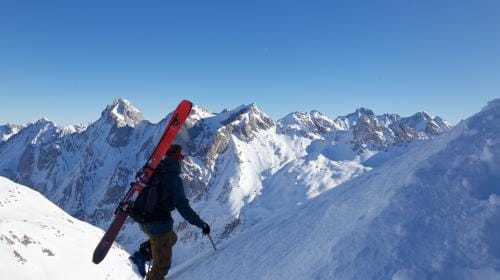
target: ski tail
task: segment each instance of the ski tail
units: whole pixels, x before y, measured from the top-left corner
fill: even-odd
[[[116,214],[114,219],[110,226],[94,251],[92,260],[94,264],[98,264],[104,259],[112,245],[121,228],[125,221],[128,216],[128,213],[124,211],[118,211]]]

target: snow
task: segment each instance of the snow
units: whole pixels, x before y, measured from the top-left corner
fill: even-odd
[[[125,99],[118,98],[114,100],[112,104],[108,106],[102,114],[115,121],[118,127],[129,126],[134,126],[138,124],[144,120],[142,112],[133,106],[131,102]]]
[[[300,136],[304,136],[309,138],[314,139],[320,138],[320,134],[328,132],[334,130],[339,130],[343,129],[337,122],[320,113],[319,111],[314,110],[308,113],[306,112],[297,112],[291,113],[287,115],[278,121],[278,131],[284,134]]]
[[[229,241],[219,244],[217,253],[207,251],[198,258],[176,268],[172,272],[169,279],[397,279],[500,279],[500,202],[500,141],[494,140],[500,137],[500,102],[495,102],[443,135],[429,141],[410,147],[406,154],[391,159],[373,169],[313,198],[285,211],[269,212],[267,217],[251,228]],[[320,154],[317,160],[326,160]]]
[[[288,123],[292,129],[286,129],[284,120],[275,122],[258,109],[255,103],[216,113],[212,113],[196,105],[176,139],[177,143],[182,144],[188,156],[185,162],[183,177],[187,194],[192,206],[212,227],[214,240],[222,244],[236,237],[264,221],[270,216],[291,211],[310,200],[320,197],[332,189],[361,175],[372,168],[377,168],[397,156],[404,156],[416,138],[411,135],[401,143],[394,144],[397,138],[389,126],[401,119],[396,115],[375,116],[371,110],[360,109],[352,116],[352,123],[342,124],[338,118],[333,120],[316,111],[292,114]],[[98,121],[81,127],[46,129],[42,126],[29,125],[0,146],[0,174],[24,183],[38,190],[71,214],[104,229],[109,225],[113,211],[136,172],[149,156],[169,117],[156,124],[141,120],[143,115],[126,100],[117,99],[103,111]],[[173,267],[179,265],[211,247],[198,228],[189,225],[174,211],[175,228],[180,239],[174,249]],[[126,223],[117,240],[131,253],[145,238],[135,223]],[[352,128],[355,120],[369,115],[366,130],[356,134],[342,126]],[[383,137],[387,138],[379,146],[370,139]]]
[[[93,250],[103,234],[102,230],[73,218],[34,191],[0,176],[0,259],[0,271],[3,271],[2,279],[11,280],[45,279],[49,280],[66,279],[80,279],[84,280],[93,279],[138,279],[137,275],[133,272],[128,260],[128,254],[116,244],[112,247],[106,259],[99,265],[92,264],[91,259]]]
[[[190,119],[195,121],[215,116],[215,114],[210,112],[207,110],[199,106],[200,105],[193,104],[190,115]]]
[[[0,125],[0,144],[1,144],[6,141],[10,138],[16,134],[22,129],[26,126],[18,125],[13,125],[7,124],[5,125]]]
[[[77,125],[68,125],[62,128],[64,135],[69,134],[76,133],[80,133],[86,130],[88,126],[88,124],[81,124]]]

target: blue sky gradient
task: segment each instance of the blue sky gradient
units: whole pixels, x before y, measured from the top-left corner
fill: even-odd
[[[95,121],[104,107],[118,97],[129,99],[150,121],[157,122],[182,99],[186,98],[214,112],[253,102],[275,119],[293,111],[316,109],[331,117],[347,114],[362,106],[373,109],[377,113],[398,113],[405,116],[424,110],[443,117],[455,123],[480,110],[487,101],[500,96],[500,0],[465,1],[461,0],[300,1],[288,0],[166,1],[7,1],[0,1],[0,123],[22,123],[36,120],[44,116],[62,125]]]

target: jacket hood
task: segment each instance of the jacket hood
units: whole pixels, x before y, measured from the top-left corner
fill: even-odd
[[[165,158],[161,160],[155,171],[166,173],[171,173],[180,174],[181,172],[181,166],[180,162],[170,157],[165,157]]]

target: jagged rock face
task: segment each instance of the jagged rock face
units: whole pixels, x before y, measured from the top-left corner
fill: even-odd
[[[20,125],[13,125],[7,124],[5,125],[0,125],[0,145],[14,135],[26,126]]]
[[[449,130],[452,126],[448,123],[444,121],[439,117],[434,118],[425,112],[421,112],[407,118],[403,118],[389,125],[389,128],[393,131],[396,136],[395,142],[399,142],[410,141],[414,139],[427,139]]]
[[[311,122],[310,115],[306,112],[297,112],[290,114],[278,121],[279,132],[285,134],[295,134],[302,137],[309,137],[314,138],[309,134],[318,134],[316,127],[312,121]]]
[[[356,124],[353,128],[353,133],[354,137],[353,141],[357,143],[372,143],[380,145],[384,145],[385,138],[383,132],[382,128],[379,126],[377,121],[373,118],[369,118],[369,117],[365,115],[361,116]]]
[[[129,126],[133,126],[144,120],[143,114],[137,109],[128,101],[123,99],[116,99],[112,104],[107,106],[105,110],[101,114],[101,119],[108,120],[114,120],[119,127],[127,125]]]
[[[217,156],[225,152],[230,142],[233,135],[243,142],[250,142],[255,138],[258,132],[267,130],[275,126],[274,121],[259,110],[255,104],[248,106],[241,106],[231,112],[225,111],[218,115],[211,115],[205,118],[197,120],[192,126],[187,129],[189,137],[187,145],[194,148],[196,156],[201,157],[207,166],[213,168]],[[187,122],[189,122],[192,117]]]
[[[414,140],[428,139],[433,137],[450,129],[451,125],[439,117],[432,118],[429,114],[422,112],[407,118],[402,118],[396,114],[387,114],[376,116],[372,110],[364,108],[359,108],[354,113],[344,116],[339,117],[333,120],[316,111],[310,113],[302,112],[297,112],[290,114],[278,121],[278,132],[284,134],[290,134],[313,139],[327,138],[336,141],[345,141],[349,142],[353,150],[363,153],[368,148],[378,150],[386,150],[389,145],[402,143]]]
[[[102,220],[108,219],[112,213],[110,206],[100,208],[109,201],[115,203],[117,198],[123,194],[123,189],[139,165],[137,158],[143,156],[147,150],[138,151],[137,140],[151,142],[152,133],[151,124],[142,120],[142,114],[125,100],[116,100],[104,110],[99,120],[88,126],[75,126],[60,128],[50,121],[43,119],[26,127],[15,135],[0,148],[0,154],[4,155],[13,161],[2,162],[0,167],[3,175],[30,186],[46,195],[50,199],[74,216],[98,225],[102,225]],[[96,214],[96,210],[99,214],[105,213],[105,219]],[[96,195],[93,190],[98,190]]]
[[[341,116],[335,119],[335,121],[339,124],[342,129],[343,130],[347,130],[351,129],[358,123],[361,118],[367,118],[371,120],[377,119],[373,111],[369,109],[365,108],[359,108],[353,113],[349,114],[345,116]]]
[[[277,123],[279,133],[290,135],[294,135],[302,137],[306,137],[312,139],[316,139],[322,135],[336,129],[341,129],[338,123],[323,115],[319,112],[314,110],[309,113],[305,112],[295,112],[288,115],[281,119]]]
[[[333,129],[337,129],[339,128],[337,123],[326,116],[317,111],[313,110],[310,114],[312,122],[313,122],[317,131],[322,134],[329,132]]]
[[[292,113],[276,123],[253,104],[215,114],[195,105],[190,115],[174,142],[182,144],[187,155],[183,165],[183,179],[187,195],[193,205],[212,226],[217,239],[229,238],[252,224],[244,209],[254,207],[253,201],[263,195],[263,189],[271,187],[265,182],[275,182],[272,178],[286,166],[300,159],[300,164],[292,165],[298,177],[314,174],[322,176],[318,183],[302,184],[305,199],[312,188],[318,194],[366,170],[360,163],[344,165],[331,159],[307,159],[312,141],[323,141],[327,147],[344,140],[356,154],[371,150],[390,149],[390,145],[405,141],[430,138],[447,130],[451,127],[439,117],[433,118],[426,114],[417,114],[408,118],[401,118],[397,114],[377,116],[370,110],[362,108],[352,114],[333,120],[317,111]],[[0,174],[39,191],[72,215],[102,228],[107,227],[117,203],[127,190],[137,171],[145,162],[154,148],[167,122],[168,117],[155,125],[143,119],[142,113],[125,100],[117,99],[102,112],[101,118],[89,125],[60,128],[46,119],[19,129],[16,133],[4,132],[0,135],[10,135],[0,146]],[[198,230],[188,225],[176,214],[176,226],[180,239],[179,249],[199,251],[192,241],[201,238]],[[127,224],[119,240],[130,250],[142,240],[137,238],[138,229],[132,224]],[[333,173],[341,179],[327,180],[315,167],[313,173],[309,169],[315,166],[322,168],[336,167]],[[353,165],[357,171],[340,176]],[[289,204],[297,203],[301,200],[290,199]],[[211,211],[204,215],[204,210]]]
[[[225,127],[228,128],[228,133],[234,133],[240,140],[248,142],[255,138],[257,132],[259,131],[266,130],[274,126],[274,121],[261,112],[253,103],[251,106],[243,108],[233,113],[230,117],[220,123]]]
[[[32,174],[37,167],[41,167],[49,161],[48,154],[53,152],[48,145],[65,135],[65,131],[59,128],[52,122],[42,119],[34,123],[28,124],[16,133],[12,134],[7,141],[0,145],[0,154],[2,154],[2,165],[0,168],[5,175],[25,182],[32,185],[38,180],[33,180]],[[41,149],[42,146],[46,149]]]

